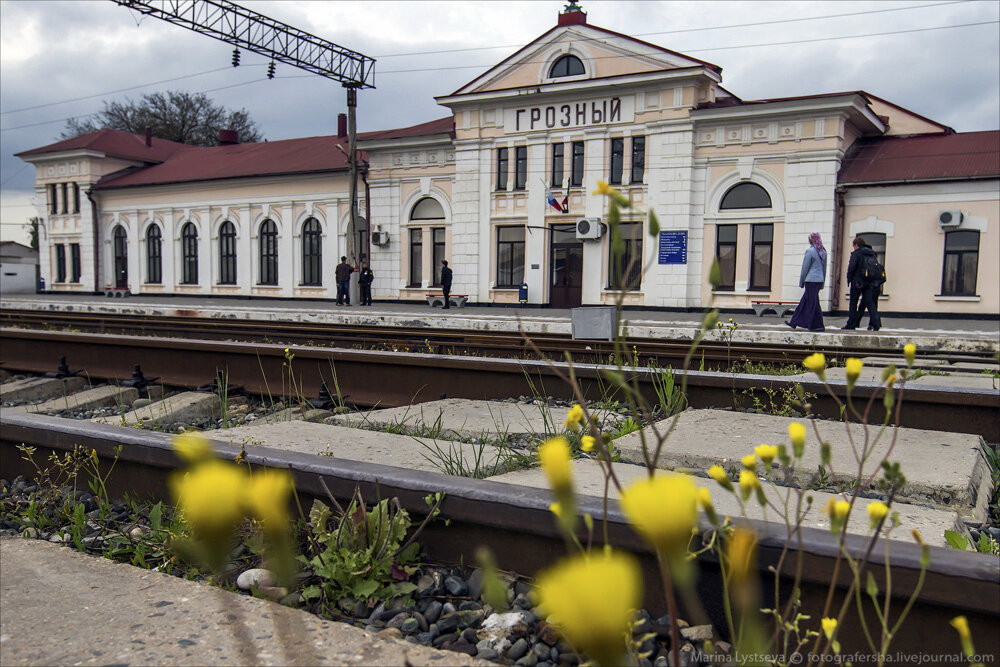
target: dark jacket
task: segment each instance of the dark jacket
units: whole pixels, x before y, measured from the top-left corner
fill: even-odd
[[[350,264],[346,262],[342,262],[335,267],[335,277],[337,282],[345,282],[350,280],[350,276],[353,271],[353,269]]]
[[[365,285],[369,285],[373,282],[374,276],[373,271],[369,268],[365,268],[360,271],[359,284]]]
[[[451,289],[452,282],[453,270],[447,267],[443,267],[441,271],[441,283],[442,287]]]
[[[864,246],[852,252],[850,256],[847,271],[847,279],[849,286],[860,289],[865,286],[864,277],[864,269],[868,257],[877,257],[877,253],[869,246]]]

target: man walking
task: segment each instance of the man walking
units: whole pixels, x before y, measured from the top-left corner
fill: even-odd
[[[350,278],[353,268],[347,261],[346,256],[341,256],[341,262],[335,269],[335,277],[337,284],[337,305],[345,304],[350,307],[349,286]]]
[[[366,262],[362,262],[362,266],[359,277],[360,297],[360,306],[372,306],[371,286],[374,278],[373,272]]]
[[[448,262],[442,259],[441,280],[442,290],[444,303],[443,308],[448,310],[450,307],[450,296],[453,274],[452,270],[448,266]]]
[[[847,280],[850,286],[849,303],[849,318],[843,330],[855,330],[867,310],[869,318],[869,330],[878,331],[881,327],[881,320],[876,308],[881,284],[870,279],[866,278],[866,268],[871,260],[877,261],[877,254],[860,235],[853,240],[853,251],[850,256],[847,272]]]

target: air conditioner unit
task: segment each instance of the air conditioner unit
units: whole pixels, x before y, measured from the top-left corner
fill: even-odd
[[[605,224],[601,222],[599,218],[579,218],[576,224],[576,238],[581,240],[598,239],[603,236],[607,228]]]
[[[947,210],[939,212],[939,228],[943,229],[952,228],[956,228],[960,226],[964,218],[963,213],[959,210]]]
[[[389,242],[389,236],[388,232],[377,231],[372,233],[371,239],[373,244],[377,246],[386,246]]]

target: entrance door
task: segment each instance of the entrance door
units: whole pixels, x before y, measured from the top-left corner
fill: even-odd
[[[551,307],[570,308],[580,306],[582,302],[582,285],[583,243],[575,238],[575,225],[552,225],[551,249],[550,258],[551,286],[550,303]]]
[[[115,284],[115,288],[128,288],[127,247],[127,236],[123,227],[119,225],[115,227],[113,235],[114,253],[114,262]]]

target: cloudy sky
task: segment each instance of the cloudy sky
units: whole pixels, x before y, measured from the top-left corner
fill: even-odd
[[[862,89],[964,132],[1000,129],[1000,2],[986,1],[678,2],[581,0],[590,23],[649,41],[723,66],[723,85],[745,100]],[[12,154],[59,140],[68,117],[82,117],[100,110],[104,99],[122,99],[157,90],[180,89],[205,93],[227,107],[246,108],[269,140],[335,133],[337,113],[345,110],[345,92],[334,82],[279,64],[275,80],[266,79],[266,59],[244,52],[240,68],[230,67],[231,46],[153,18],[144,17],[106,0],[19,0],[0,3],[0,239],[24,241],[23,223],[33,214],[33,169]],[[447,115],[432,97],[449,93],[552,27],[565,2],[486,2],[240,1],[241,5],[377,59],[375,89],[359,93],[358,131],[407,126]]]

